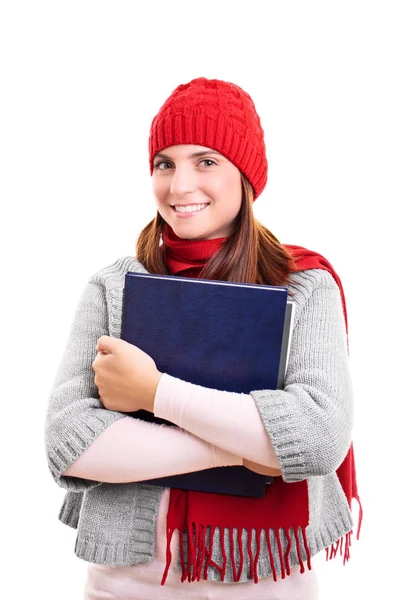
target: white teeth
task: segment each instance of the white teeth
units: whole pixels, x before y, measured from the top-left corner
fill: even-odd
[[[178,212],[194,212],[202,210],[207,206],[208,206],[208,203],[204,204],[202,204],[186,206],[187,207],[181,206],[175,206],[175,210]]]

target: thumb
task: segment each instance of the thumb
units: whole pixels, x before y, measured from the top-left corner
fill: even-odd
[[[102,335],[98,340],[96,348],[96,351],[99,352],[112,353],[115,344],[114,343],[114,339],[111,337],[106,335]]]

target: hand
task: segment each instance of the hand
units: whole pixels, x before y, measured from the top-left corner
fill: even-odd
[[[255,463],[243,458],[243,466],[257,473],[267,476],[277,477],[282,475],[281,470],[266,466]]]
[[[104,407],[110,410],[125,412],[131,412],[142,409],[153,412],[155,395],[158,383],[163,374],[158,370],[154,361],[151,357],[136,346],[121,339],[103,335],[98,340],[96,348],[98,353],[92,365],[95,372],[94,381],[99,390],[100,399]]]

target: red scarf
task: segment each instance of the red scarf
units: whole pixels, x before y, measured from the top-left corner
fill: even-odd
[[[306,528],[309,522],[308,489],[306,480],[288,484],[280,477],[275,477],[264,498],[253,498],[171,489],[167,521],[167,537],[166,566],[161,584],[165,583],[171,561],[170,545],[173,532],[178,528],[183,582],[199,580],[204,566],[203,578],[207,579],[208,566],[212,564],[220,573],[223,582],[225,576],[227,560],[224,539],[224,530],[228,528],[231,550],[230,554],[234,582],[239,581],[244,564],[244,550],[242,546],[242,529],[249,531],[247,549],[250,561],[250,576],[256,584],[258,580],[257,566],[260,553],[260,540],[262,529],[274,531],[279,551],[281,579],[290,574],[289,555],[291,547],[289,528],[293,530],[301,573],[305,570],[300,551],[299,534],[300,529],[307,555],[307,567],[311,570],[311,556],[306,537]],[[225,238],[209,240],[185,240],[178,237],[167,224],[161,236],[166,247],[166,264],[171,274],[197,278],[201,269],[220,247]],[[293,256],[298,271],[316,268],[329,270],[340,290],[347,332],[347,316],[344,293],[340,280],[332,266],[323,256],[299,246],[283,245]],[[362,517],[362,508],[357,489],[353,447],[351,443],[348,453],[336,472],[350,507],[353,497],[359,502],[359,520],[357,534],[359,540]],[[343,539],[345,543],[343,565],[349,560],[352,530],[326,549],[326,560],[334,558],[339,547],[342,556]],[[220,541],[223,564],[219,566],[211,559],[215,528],[220,527]],[[234,545],[233,528],[238,528],[238,537],[240,561],[237,570],[232,549]],[[277,580],[277,567],[274,563],[269,535],[265,536],[274,580]],[[285,533],[288,544],[284,556],[278,531],[280,527]],[[183,531],[187,531],[188,548],[186,561],[184,560]],[[256,533],[256,553],[254,557],[251,545],[253,528]],[[210,538],[207,546],[205,534],[210,526]]]

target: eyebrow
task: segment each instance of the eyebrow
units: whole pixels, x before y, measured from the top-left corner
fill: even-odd
[[[208,151],[203,151],[195,152],[189,155],[188,157],[190,158],[194,158],[206,155],[215,154],[215,155],[224,156],[218,152],[214,150],[206,150]],[[173,160],[168,155],[161,153],[157,153],[154,157],[154,159],[158,157],[160,157],[166,159]]]

